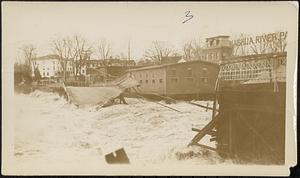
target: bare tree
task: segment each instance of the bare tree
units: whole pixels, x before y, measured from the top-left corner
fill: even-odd
[[[188,41],[183,45],[183,57],[187,60],[199,59],[202,53],[202,45],[199,37],[197,40],[195,37],[195,39]]]
[[[99,59],[104,59],[102,60],[108,59],[111,55],[112,57],[112,52],[111,45],[106,39],[102,39],[98,42],[97,47],[97,52]]]
[[[241,55],[258,54],[262,54],[276,52],[284,52],[287,44],[286,38],[287,36],[287,32],[283,32],[277,31],[277,32],[270,34],[264,34],[260,35],[258,40],[252,38],[245,34],[240,34],[238,39],[242,39],[240,42],[234,44],[234,55]],[[248,39],[248,42],[242,40]]]
[[[26,45],[23,45],[21,48],[22,54],[24,61],[22,63],[24,64],[20,64],[22,70],[24,75],[26,75],[26,78],[31,77],[32,72],[35,68],[33,61],[36,57],[36,49],[34,45],[30,44]]]
[[[272,52],[284,52],[286,50],[287,42],[287,32],[278,31],[274,32],[276,33],[276,37],[274,36],[273,40],[269,41],[269,51]]]
[[[73,71],[76,76],[80,75],[80,72],[83,66],[86,64],[86,60],[88,60],[92,54],[93,53],[93,49],[92,45],[88,44],[87,40],[84,38],[78,35],[75,35],[73,38],[74,47],[73,51],[74,49],[73,67]]]
[[[24,62],[31,67],[32,66],[32,62],[36,57],[36,47],[35,49],[34,45],[31,44],[27,45],[22,46],[22,48],[21,48],[24,58],[25,61]]]
[[[150,60],[154,62],[154,63],[161,64],[161,61],[163,57],[168,57],[174,55],[176,52],[176,50],[172,49],[172,48],[168,43],[159,41],[154,41],[151,43],[151,47],[145,51],[144,58]]]
[[[75,49],[74,41],[69,37],[67,35],[66,37],[58,38],[52,41],[51,43],[52,49],[54,54],[58,55],[60,64],[62,68],[63,76],[64,81],[66,81],[66,72],[67,62],[74,59],[76,57],[77,53]]]
[[[187,60],[192,60],[193,53],[193,49],[192,42],[190,41],[188,42],[186,42],[183,46],[183,58]]]
[[[242,41],[238,43],[236,42],[233,46],[233,55],[240,56],[244,56],[248,54],[249,52],[249,45],[248,45],[244,42]],[[238,37],[238,39],[244,39],[248,38],[248,35],[247,34],[241,33]]]

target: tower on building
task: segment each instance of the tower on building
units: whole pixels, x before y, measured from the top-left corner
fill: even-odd
[[[229,40],[229,36],[221,35],[220,36],[210,37],[211,38],[206,38],[206,42],[205,47],[204,47],[200,56],[200,60],[204,60],[217,63],[221,62],[222,61],[227,59],[225,58],[232,55],[233,47],[231,41]]]

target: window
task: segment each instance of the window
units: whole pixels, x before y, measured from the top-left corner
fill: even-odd
[[[45,76],[45,72],[43,72],[43,76]]]
[[[193,82],[193,78],[189,77],[185,79],[189,82]]]
[[[140,79],[142,76],[142,74],[140,74]]]
[[[142,80],[140,80],[140,84],[142,84]]]
[[[146,78],[148,78],[148,74],[146,74]]]
[[[148,83],[148,80],[145,80],[146,83]]]
[[[153,78],[152,83],[155,83],[155,80]]]
[[[49,76],[49,72],[47,72],[47,76]]]
[[[178,79],[176,78],[171,78],[171,83],[177,83],[178,81]]]
[[[192,70],[193,69],[189,68],[187,70],[187,76],[191,77],[192,75]]]
[[[163,79],[160,79],[159,82],[162,83],[163,83]]]
[[[176,76],[176,69],[172,69],[171,71],[171,75],[174,76]]]
[[[203,77],[206,77],[207,75],[207,68],[202,68],[202,73]]]
[[[217,51],[216,54],[215,53],[216,56],[217,61],[219,58],[219,53]]]
[[[201,78],[201,82],[206,83],[207,83],[208,79],[206,77],[202,77],[204,78]]]

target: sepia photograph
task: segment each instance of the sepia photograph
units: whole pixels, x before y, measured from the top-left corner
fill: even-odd
[[[235,176],[250,175],[286,176],[290,174],[289,168],[296,165],[296,134],[298,26],[298,2],[292,2],[49,2],[16,2],[2,2],[2,120],[2,162],[1,173],[5,175],[210,175],[218,176],[227,175]]]

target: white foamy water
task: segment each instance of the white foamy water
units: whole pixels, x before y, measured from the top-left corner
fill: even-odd
[[[29,164],[42,165],[59,165],[61,168],[67,165],[81,165],[90,164],[101,165],[106,164],[104,157],[105,155],[122,147],[124,148],[132,164],[144,165],[149,164],[173,163],[184,164],[217,164],[224,163],[224,160],[215,153],[196,147],[191,147],[187,148],[187,145],[197,132],[190,131],[192,127],[201,129],[211,120],[211,111],[206,112],[205,109],[183,102],[167,105],[182,112],[177,112],[161,106],[153,102],[131,98],[125,98],[129,105],[119,104],[104,108],[90,107],[77,108],[56,94],[37,91],[28,95],[16,94],[15,99],[16,106],[15,107],[16,116],[15,121],[15,133],[14,156],[20,169],[25,167]],[[214,147],[214,143],[209,142],[208,136],[203,139],[202,143],[208,144]],[[197,102],[206,105],[207,101],[199,101]]]

